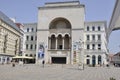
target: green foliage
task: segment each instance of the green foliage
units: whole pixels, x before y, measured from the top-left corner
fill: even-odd
[[[117,80],[115,78],[111,77],[110,80]]]

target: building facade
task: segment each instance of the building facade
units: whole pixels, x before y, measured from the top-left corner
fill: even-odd
[[[120,0],[116,0],[113,12],[111,18],[108,29],[107,34],[108,32],[108,40],[110,35],[112,32],[112,31],[117,30],[119,30],[120,28]]]
[[[25,44],[23,45],[25,45],[23,53],[24,53],[24,56],[35,57],[36,55],[36,48],[37,34],[37,23],[27,23],[23,24],[24,26],[23,31],[24,29],[24,40]]]
[[[92,65],[105,64],[107,63],[106,59],[107,51],[106,30],[106,22],[102,21],[90,22],[85,22],[85,6],[78,1],[69,1],[65,2],[60,2],[44,3],[46,4],[42,7],[39,7],[38,10],[38,16],[37,35],[37,40],[36,59],[36,63],[41,63],[44,59],[46,63],[53,63],[72,64],[79,64],[77,63]],[[88,30],[89,28],[89,32]]]
[[[106,34],[107,26],[105,21],[97,21],[93,22],[85,22],[85,30],[84,34],[85,38],[84,41],[85,39],[84,43],[85,41],[84,46],[85,46],[84,49],[84,54],[85,64],[92,65],[102,65],[107,64],[107,56],[108,52],[107,45],[107,38],[106,40],[107,35]]]
[[[10,57],[12,57],[19,54],[20,50],[20,38],[21,34],[19,29],[14,22],[7,17],[4,13],[0,12],[0,63],[6,63],[10,62],[12,58]]]
[[[73,54],[74,53],[73,48],[74,48],[73,46],[74,42],[78,42],[80,38],[83,42],[84,36],[83,37],[84,31],[84,18],[85,16],[84,5],[80,4],[80,2],[78,1],[67,1],[69,2],[64,2],[46,3],[44,7],[39,7],[38,12],[38,17],[37,40],[37,44],[36,59],[36,63],[39,63],[44,59],[46,63],[61,63],[70,64],[74,63],[73,59],[74,59]],[[79,50],[75,48],[75,52],[77,52]],[[75,58],[78,60],[74,62],[79,62],[79,59]],[[76,56],[80,54],[76,53],[75,53]]]
[[[24,53],[26,49],[25,44],[25,38],[24,40],[25,36],[23,29],[24,28],[23,24],[19,23],[15,23],[20,30],[21,34],[20,39],[20,49],[19,56],[24,56]]]

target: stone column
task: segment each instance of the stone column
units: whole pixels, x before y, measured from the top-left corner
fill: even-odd
[[[71,48],[72,46],[71,42],[72,43],[71,41],[71,37],[69,37],[69,49],[73,49]]]
[[[62,49],[64,50],[64,44],[65,46],[64,42],[65,44],[64,40],[65,41],[63,37],[62,39],[62,47],[63,45]]]
[[[57,49],[58,42],[57,41],[58,41],[56,37],[56,49]]]
[[[49,36],[48,46],[49,44],[49,49],[51,49],[51,38]]]

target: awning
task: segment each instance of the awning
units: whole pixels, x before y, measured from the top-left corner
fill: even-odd
[[[34,57],[22,56],[16,56],[11,58],[15,59],[34,59]]]

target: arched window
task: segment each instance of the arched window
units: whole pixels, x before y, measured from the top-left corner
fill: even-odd
[[[32,57],[32,54],[30,54],[30,57]]]
[[[90,55],[85,56],[88,57],[90,57]]]
[[[69,35],[66,34],[64,38],[64,47],[65,49],[69,49],[69,40],[70,42],[69,38],[70,40]]]
[[[56,44],[56,40],[55,35],[52,35],[51,38],[51,49],[55,49]]]
[[[31,36],[31,41],[33,41],[33,36]]]
[[[98,58],[98,64],[101,64],[102,60],[101,59],[101,55],[99,55]]]
[[[57,47],[58,49],[62,49],[63,48],[62,41],[62,35],[58,35],[57,40],[58,41],[57,44],[58,44]]]
[[[96,64],[96,58],[94,54],[92,57],[92,65],[95,66]]]
[[[25,56],[28,56],[28,54],[25,54]]]

